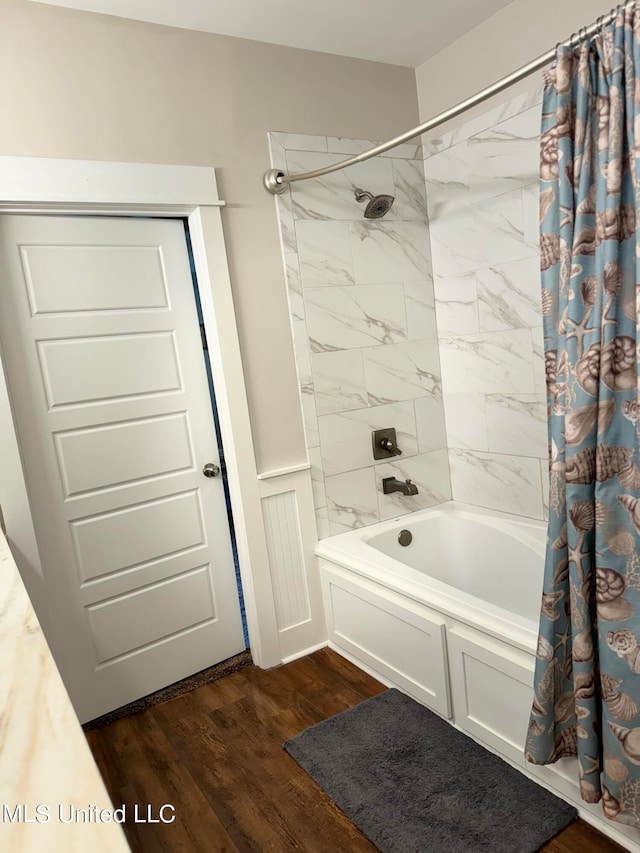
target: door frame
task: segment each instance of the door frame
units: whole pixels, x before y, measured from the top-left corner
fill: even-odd
[[[215,170],[211,167],[163,165],[0,156],[0,213],[97,215],[122,217],[139,216],[184,219],[188,224],[216,397],[235,530],[250,646],[254,663],[263,668],[280,664],[281,656],[260,491],[221,215],[225,202],[219,199]],[[16,445],[8,450],[14,468],[20,440],[15,428]]]

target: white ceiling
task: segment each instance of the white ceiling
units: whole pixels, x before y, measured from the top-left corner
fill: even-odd
[[[34,0],[40,2],[173,26],[412,67],[416,67],[511,2],[507,0],[186,0]]]

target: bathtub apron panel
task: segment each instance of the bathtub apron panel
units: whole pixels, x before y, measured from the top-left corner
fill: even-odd
[[[383,597],[376,585],[361,578],[351,579],[347,573],[322,561],[323,587],[328,618],[329,641],[391,681],[410,695],[445,717],[451,718],[451,710],[446,652],[445,621],[439,613],[389,591]]]
[[[524,761],[524,748],[531,706],[535,658],[531,655],[496,641],[486,635],[460,625],[453,625],[448,632],[449,661],[455,722],[460,727],[494,750],[521,765]]]

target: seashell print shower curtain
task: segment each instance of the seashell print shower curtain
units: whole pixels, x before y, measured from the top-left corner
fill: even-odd
[[[593,40],[575,49],[559,47],[555,64],[545,76],[541,144],[541,248],[542,294],[549,424],[550,480],[549,531],[532,710],[525,753],[530,763],[549,764],[564,756],[578,756],[582,799],[602,803],[606,817],[640,826],[640,408],[638,371],[640,334],[640,242],[636,233],[640,194],[640,4],[625,10]]]

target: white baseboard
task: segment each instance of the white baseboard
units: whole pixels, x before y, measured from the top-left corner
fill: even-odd
[[[285,664],[289,663],[301,658],[309,655],[323,648],[327,647],[328,644],[326,640],[320,643],[305,649],[283,658],[282,663]]]

